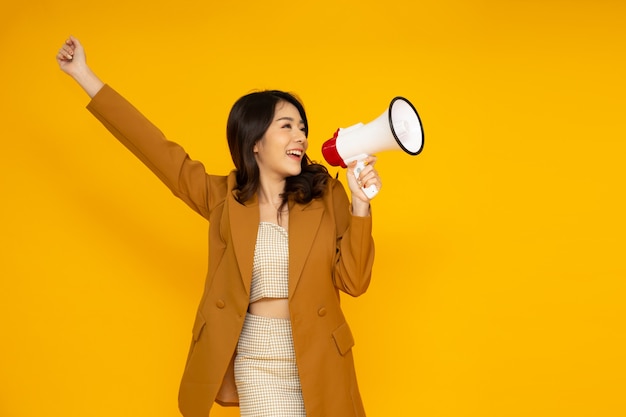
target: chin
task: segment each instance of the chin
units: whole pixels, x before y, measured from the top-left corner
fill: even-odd
[[[302,171],[302,169],[297,169],[299,170],[295,170],[291,172],[290,172],[288,176],[294,177],[292,176],[298,176]]]

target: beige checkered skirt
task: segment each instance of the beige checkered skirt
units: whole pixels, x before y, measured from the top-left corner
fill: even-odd
[[[235,361],[235,377],[240,403],[240,412],[242,417],[306,417],[295,355],[290,320],[269,318],[247,314],[242,332],[239,339]]]

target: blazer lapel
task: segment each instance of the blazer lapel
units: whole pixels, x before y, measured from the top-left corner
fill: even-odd
[[[289,219],[289,299],[293,295],[307,258],[317,233],[322,217],[324,205],[321,200],[317,199],[306,205],[295,204],[290,206]],[[232,242],[243,284],[248,295],[250,291],[254,254],[260,219],[257,195],[244,204],[237,202],[232,193],[227,199],[229,220]],[[229,185],[229,190],[233,189],[234,183]],[[234,176],[229,181],[234,182]]]
[[[244,286],[248,295],[250,294],[254,252],[258,231],[260,216],[257,197],[255,196],[244,204],[237,202],[232,195],[228,200],[229,208],[229,215],[231,235],[234,249],[239,269]]]
[[[321,220],[323,212],[323,203],[319,200],[314,200],[306,205],[294,205],[289,214],[289,298],[291,298],[295,290],[303,268],[317,233]]]

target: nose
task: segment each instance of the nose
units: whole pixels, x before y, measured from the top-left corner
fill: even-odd
[[[305,143],[307,139],[304,133],[305,132],[300,131],[299,132],[296,137],[295,140],[297,143]]]

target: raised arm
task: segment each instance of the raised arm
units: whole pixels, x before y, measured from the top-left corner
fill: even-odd
[[[350,210],[350,202],[343,186],[336,179],[332,184],[330,189],[333,213],[335,217],[337,237],[336,258],[335,269],[333,275],[333,281],[336,288],[352,296],[359,296],[367,290],[370,282],[374,258],[374,243],[372,235],[372,219],[369,215],[369,204],[355,196],[360,189],[357,184],[352,192],[353,203]],[[366,215],[364,212],[354,213],[356,207],[358,211],[362,204],[362,210],[367,210]],[[367,196],[363,195],[364,200]]]
[[[109,86],[104,84],[87,65],[83,47],[75,37],[66,40],[56,56],[60,68],[74,79],[87,93],[91,99],[87,108],[107,129],[160,179],[173,193],[205,218],[209,219],[212,206],[218,199],[211,194],[226,183],[226,176],[208,176],[202,163],[191,159],[180,145],[167,139],[165,135],[128,101]]]
[[[59,65],[60,69],[70,76],[83,88],[90,98],[93,98],[96,94],[104,85],[104,84],[95,74],[86,63],[86,57],[84,49],[78,40],[71,35],[64,43],[57,54],[56,59]]]

